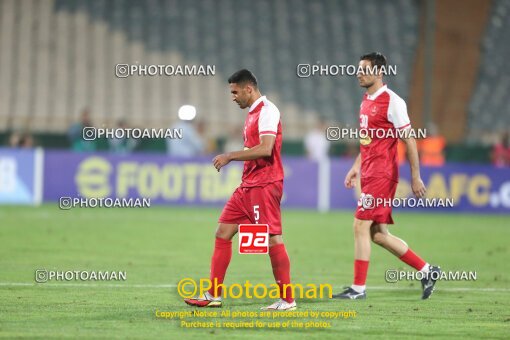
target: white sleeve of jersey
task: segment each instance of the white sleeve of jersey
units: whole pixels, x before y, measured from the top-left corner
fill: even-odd
[[[407,108],[406,104],[404,100],[397,96],[391,95],[388,110],[388,121],[392,122],[394,127],[398,129],[405,128],[410,128],[410,120],[408,115]]]
[[[265,135],[271,135],[275,136],[277,135],[279,120],[280,122],[280,112],[275,106],[271,105],[265,105],[261,110],[259,117],[258,123],[259,133],[260,136]]]

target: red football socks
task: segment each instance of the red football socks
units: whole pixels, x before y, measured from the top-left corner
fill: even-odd
[[[354,263],[354,279],[353,284],[357,286],[365,286],[367,275],[369,263],[369,261],[359,260],[355,260]]]
[[[290,286],[290,262],[284,243],[280,243],[273,246],[269,248],[269,254],[273,271],[274,276],[277,283],[280,289],[280,297],[284,300],[290,303],[295,300],[292,296],[292,290]],[[286,283],[288,285],[285,290],[285,298],[284,295],[284,286]]]
[[[213,297],[217,297],[221,296],[222,288],[222,284],[224,280],[225,275],[232,256],[232,240],[225,240],[220,238],[216,238],[214,251],[211,262],[210,277],[211,282],[212,286],[208,291]],[[216,288],[215,282],[219,286]]]
[[[414,268],[419,271],[423,269],[426,264],[427,263],[410,249],[408,249],[407,252],[402,255],[399,259],[401,260],[410,266]]]

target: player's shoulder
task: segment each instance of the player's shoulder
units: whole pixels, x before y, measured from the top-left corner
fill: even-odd
[[[397,105],[405,105],[405,100],[398,95],[397,93],[392,90],[388,88],[386,88],[386,93],[388,94],[388,98],[390,102],[394,103]]]
[[[263,101],[262,99],[263,105],[262,110],[265,110],[267,113],[272,114],[280,114],[280,112],[277,106],[271,101],[265,97],[264,97]]]

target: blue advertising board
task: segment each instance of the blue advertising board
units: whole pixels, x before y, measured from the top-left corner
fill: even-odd
[[[42,150],[24,149],[16,149],[0,148],[0,204],[36,204],[40,202],[41,184],[42,179],[40,171],[42,169],[36,167],[37,159],[42,159]]]

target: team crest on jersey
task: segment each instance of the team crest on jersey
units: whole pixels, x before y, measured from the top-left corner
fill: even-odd
[[[360,138],[360,143],[361,145],[365,145],[365,146],[370,144],[372,142],[372,138],[369,136],[365,136]]]
[[[376,105],[373,105],[370,111],[370,115],[374,116],[378,113],[378,109]]]

